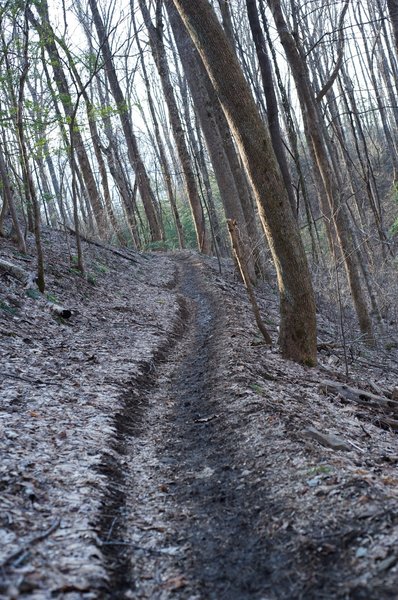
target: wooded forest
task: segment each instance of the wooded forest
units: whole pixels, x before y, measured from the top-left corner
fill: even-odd
[[[10,0],[1,7],[1,135],[0,152],[1,198],[0,235],[16,238],[20,252],[26,251],[26,232],[35,232],[38,288],[45,291],[45,258],[41,238],[42,226],[75,231],[77,243],[76,268],[85,273],[81,239],[86,237],[139,250],[193,249],[222,258],[232,254],[226,220],[236,221],[244,266],[253,285],[260,278],[277,279],[281,300],[281,347],[285,357],[316,363],[315,306],[311,279],[326,281],[331,293],[342,306],[350,295],[363,340],[374,345],[387,321],[395,319],[392,278],[396,279],[397,190],[398,64],[397,59],[398,11],[395,0],[311,2],[250,0],[181,2],[131,0],[129,4],[77,0],[72,3],[39,1],[15,2]]]
[[[398,563],[397,456],[398,406],[398,0],[0,0],[0,599],[67,600],[384,600],[397,598]]]

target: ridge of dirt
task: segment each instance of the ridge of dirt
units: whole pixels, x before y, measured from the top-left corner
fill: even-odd
[[[166,358],[168,352],[172,350],[178,339],[182,334],[186,326],[188,315],[185,299],[179,295],[177,298],[179,310],[174,320],[174,327],[169,336],[154,352],[151,362],[143,362],[138,368],[138,373],[129,383],[127,389],[123,392],[121,411],[114,415],[114,436],[108,443],[112,449],[112,455],[108,453],[104,454],[99,468],[102,475],[106,476],[107,480],[106,491],[101,503],[101,510],[98,522],[98,527],[100,534],[100,546],[103,552],[108,573],[106,588],[110,592],[115,588],[121,593],[129,587],[130,582],[128,574],[126,552],[122,545],[108,543],[110,536],[121,539],[124,526],[124,514],[127,510],[125,489],[126,481],[126,474],[123,467],[123,459],[128,453],[128,438],[138,434],[147,406],[145,399],[156,383],[156,373],[159,366]],[[174,276],[168,289],[172,289],[178,284]]]

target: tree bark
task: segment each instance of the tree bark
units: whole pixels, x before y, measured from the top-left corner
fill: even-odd
[[[392,28],[393,30],[395,41],[397,51],[398,53],[398,0],[387,0],[387,5],[390,16]]]
[[[8,176],[7,167],[2,148],[0,143],[0,178],[3,190],[3,204],[8,206],[11,216],[20,252],[26,253],[26,245],[24,237],[22,233],[14,200],[13,191]]]
[[[374,341],[372,324],[360,276],[358,249],[351,229],[348,212],[343,199],[343,188],[339,185],[340,175],[334,168],[328,150],[328,141],[324,131],[324,126],[311,84],[307,65],[304,59],[300,48],[290,32],[282,11],[280,0],[268,0],[268,4],[272,10],[276,26],[288,61],[291,67],[303,115],[306,134],[315,157],[315,165],[319,170],[327,197],[331,218],[334,223],[343,258],[348,280],[361,331],[368,343],[373,345]]]
[[[159,157],[159,161],[161,166],[163,178],[171,208],[176,229],[177,236],[180,249],[184,249],[185,245],[184,233],[177,205],[173,185],[171,172],[164,143],[160,133],[158,118],[156,114],[151,88],[148,76],[143,53],[137,30],[135,19],[133,13],[132,17],[134,28],[134,32],[136,36],[136,41],[140,57],[142,73],[147,95],[149,108],[152,120]]]
[[[263,88],[267,106],[267,116],[270,134],[274,151],[279,164],[291,206],[294,212],[296,211],[296,203],[290,174],[283,145],[281,132],[279,122],[279,112],[277,99],[274,87],[272,69],[267,50],[265,39],[261,28],[256,0],[246,0],[246,4],[249,22],[255,46],[261,73]]]
[[[166,5],[170,23],[179,54],[189,86],[195,108],[205,140],[217,182],[226,217],[239,222],[247,267],[252,282],[256,281],[255,262],[250,251],[250,242],[245,217],[235,181],[224,145],[224,141],[220,133],[214,109],[218,101],[216,94],[211,100],[206,87],[211,86],[211,82],[206,86],[207,73],[200,57],[173,3],[169,0]]]
[[[23,54],[22,71],[19,79],[18,102],[16,107],[16,124],[21,155],[21,161],[26,194],[28,202],[31,201],[33,212],[33,230],[35,238],[36,251],[37,255],[37,285],[42,294],[45,290],[44,256],[41,241],[41,230],[40,209],[29,163],[25,135],[23,118],[24,92],[25,84],[29,69],[28,52],[28,45],[29,41],[28,34],[28,23],[27,10],[25,7],[23,33]]]
[[[59,99],[63,107],[65,114],[68,118],[72,118],[73,104],[69,87],[68,81],[62,66],[62,60],[59,54],[55,41],[55,35],[49,20],[47,0],[41,3],[35,4],[40,16],[40,21],[36,18],[30,8],[27,9],[28,18],[38,33],[49,56],[59,94]],[[106,226],[106,217],[90,162],[87,154],[81,134],[78,127],[74,127],[72,134],[73,138],[73,143],[76,153],[81,171],[88,193],[89,199],[100,234],[104,233]]]
[[[269,243],[277,273],[280,296],[281,319],[279,340],[283,356],[301,362],[312,365],[316,364],[316,325],[315,304],[311,280],[302,242],[272,146],[269,134],[259,114],[245,78],[213,10],[207,0],[173,0],[196,45],[215,88],[237,144],[254,192],[262,224]]]

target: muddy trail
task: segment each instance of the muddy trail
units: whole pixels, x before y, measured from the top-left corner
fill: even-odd
[[[117,418],[116,448],[119,458],[108,470],[108,495],[103,504],[101,525],[109,582],[103,597],[114,598],[225,600],[311,598],[339,598],[338,588],[347,558],[347,540],[358,538],[358,529],[336,525],[319,535],[322,525],[311,507],[309,521],[301,531],[292,525],[300,501],[289,480],[295,470],[295,452],[301,450],[295,439],[287,441],[289,422],[276,426],[275,403],[267,416],[268,428],[254,426],[264,408],[249,391],[252,386],[250,364],[241,365],[242,346],[250,347],[253,331],[244,333],[239,327],[250,315],[240,303],[215,289],[213,277],[200,259],[182,255],[177,261],[176,290],[179,296],[180,314],[174,335],[158,355],[152,369],[145,369],[125,397],[125,410]],[[258,366],[269,380],[278,379],[266,372],[266,355],[261,349],[263,362]],[[275,482],[283,491],[275,497]],[[283,445],[286,456],[281,456],[279,445]],[[287,458],[288,465],[277,463]]]
[[[179,597],[183,598],[232,599],[260,598],[270,591],[276,575],[281,591],[283,584],[281,574],[276,574],[277,563],[283,569],[283,557],[272,555],[266,539],[255,525],[266,508],[263,477],[253,478],[251,470],[245,467],[250,460],[250,449],[244,458],[235,456],[240,445],[239,430],[226,418],[225,411],[228,400],[224,351],[230,336],[228,307],[217,301],[206,281],[202,263],[189,258],[179,260],[178,290],[182,307],[180,329],[177,336],[163,352],[153,373],[145,373],[136,387],[133,399],[126,397],[126,409],[117,426],[118,434],[116,445],[125,467],[110,465],[107,474],[109,478],[109,496],[103,507],[102,529],[106,536],[105,551],[110,577],[106,597],[159,598]]]

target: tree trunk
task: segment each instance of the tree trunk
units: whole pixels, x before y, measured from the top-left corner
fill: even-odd
[[[205,218],[195,177],[194,170],[189,152],[186,143],[184,131],[178,109],[170,76],[164,45],[159,28],[155,28],[151,20],[149,12],[143,0],[139,0],[139,4],[143,15],[145,24],[148,31],[150,44],[161,82],[162,87],[169,114],[169,119],[174,140],[177,150],[183,173],[184,179],[195,227],[198,247],[201,252],[208,254],[211,252],[211,242],[209,233],[206,227]]]
[[[153,125],[159,156],[159,161],[161,166],[163,178],[171,208],[176,229],[177,236],[180,249],[184,249],[185,245],[184,233],[179,213],[173,188],[172,177],[164,143],[160,133],[158,118],[156,114],[155,108],[148,76],[143,53],[135,21],[134,14],[132,14],[133,26],[140,58],[143,78],[146,89],[149,107]]]
[[[26,243],[19,224],[18,216],[14,200],[12,188],[9,180],[6,163],[1,144],[0,145],[0,178],[2,186],[4,205],[7,205],[10,211],[11,216],[18,245],[18,248],[20,252],[26,253]]]
[[[398,0],[387,0],[387,5],[390,16],[392,28],[393,30],[395,41],[397,51],[398,53]]]
[[[261,28],[256,0],[246,0],[247,11],[251,30],[260,68],[263,88],[267,106],[267,116],[270,134],[274,151],[279,164],[292,209],[296,210],[294,193],[289,170],[283,145],[281,132],[279,122],[279,112],[277,99],[274,87],[272,70],[263,33]]]
[[[40,22],[36,19],[30,8],[26,9],[29,20],[36,29],[49,56],[59,94],[59,99],[63,107],[66,116],[71,119],[73,111],[73,103],[70,92],[68,81],[62,66],[63,62],[59,54],[55,41],[55,35],[49,21],[47,1],[35,5],[40,15]],[[73,138],[73,143],[81,171],[88,193],[89,199],[100,234],[104,233],[106,226],[106,217],[90,162],[88,157],[80,131],[76,126],[72,132]]]
[[[245,217],[235,181],[224,145],[224,141],[220,133],[214,109],[218,100],[216,96],[211,99],[208,94],[205,82],[208,76],[201,59],[173,3],[169,0],[166,5],[169,19],[180,57],[189,86],[196,112],[198,116],[214,171],[226,217],[237,221],[240,225],[242,240],[247,267],[252,282],[256,280],[255,267],[255,262],[250,251],[250,242]],[[207,85],[212,86],[209,80]]]
[[[307,364],[316,365],[316,325],[315,304],[311,280],[302,242],[273,150],[269,134],[260,116],[238,62],[212,9],[207,0],[173,0],[194,41],[216,90],[232,131],[253,188],[260,216],[273,257],[277,273],[280,297],[281,322],[279,339],[283,356]]]
[[[29,41],[28,34],[28,23],[27,12],[25,8],[23,34],[23,54],[22,71],[19,79],[18,102],[16,109],[16,124],[21,155],[21,160],[26,194],[28,202],[31,201],[33,212],[33,225],[37,257],[37,285],[42,294],[45,290],[44,258],[41,241],[41,232],[40,209],[30,168],[26,143],[25,138],[23,115],[24,97],[24,88],[29,69],[28,52],[28,45]]]
[[[289,63],[291,67],[302,110],[306,132],[315,157],[315,164],[319,170],[327,197],[331,217],[334,223],[346,270],[354,305],[356,310],[361,331],[368,343],[373,345],[374,341],[372,325],[360,275],[358,250],[355,244],[346,207],[343,201],[343,191],[339,185],[340,175],[334,170],[327,147],[327,141],[324,132],[324,126],[310,81],[307,65],[298,46],[296,41],[290,33],[281,8],[280,0],[267,0],[272,10],[276,26]]]
[[[117,105],[120,119],[128,150],[128,154],[130,162],[136,174],[138,187],[151,233],[151,241],[162,241],[162,233],[155,207],[156,200],[150,185],[150,181],[143,161],[140,154],[137,141],[133,131],[127,106],[116,72],[106,30],[99,12],[96,0],[89,0],[90,6],[98,36],[101,50],[103,56],[105,69],[112,93]]]

